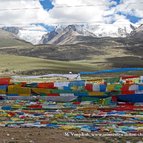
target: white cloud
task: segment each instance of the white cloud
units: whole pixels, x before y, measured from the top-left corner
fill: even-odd
[[[143,0],[122,0],[122,4],[118,5],[115,7],[108,7],[113,4],[116,5],[116,2],[110,2],[110,0],[77,0],[53,0],[53,3],[55,7],[51,10],[49,12],[49,17],[55,21],[55,23],[65,22],[70,23],[79,22],[98,23],[110,23],[114,21],[117,23],[122,24],[130,24],[130,21],[124,16],[122,16],[116,13],[120,11],[126,14],[130,14],[132,15],[141,17],[143,14]],[[65,7],[59,8],[57,7],[61,5],[70,6],[74,6],[72,7]],[[85,5],[95,5],[93,6],[83,6]],[[73,7],[80,5],[81,5],[81,7]]]
[[[122,3],[116,7],[116,12],[120,12],[119,11],[124,13],[127,14],[133,15],[138,17],[142,17],[143,19],[143,0],[122,0]]]
[[[49,13],[52,18],[57,19],[57,21],[61,22],[62,21],[70,23],[71,22],[104,22],[104,18],[103,17],[105,13],[107,8],[108,8],[109,2],[106,0],[77,0],[54,0],[53,3],[55,6]],[[59,5],[74,6],[72,7],[67,7],[57,8],[55,7]],[[80,6],[78,7],[73,7],[75,6]],[[94,5],[95,6],[90,6],[90,5]]]
[[[0,5],[0,9],[14,9],[18,8],[19,10],[21,7],[21,10],[10,11],[6,10],[7,11],[0,11],[0,24],[5,24],[9,25],[13,24],[44,23],[48,24],[57,23],[63,23],[61,22],[68,23],[80,22],[95,23],[109,23],[113,21],[117,24],[118,23],[122,24],[127,23],[131,23],[127,20],[125,16],[122,16],[115,13],[120,11],[126,14],[131,14],[137,16],[143,17],[143,0],[122,0],[123,3],[115,7],[110,8],[108,7],[112,4],[117,4],[114,2],[110,2],[110,0],[53,0],[52,3],[54,4],[54,8],[47,12],[47,11],[43,9],[39,1],[40,0],[1,0]],[[40,9],[32,9],[22,10],[24,8],[35,8],[33,7],[37,7]],[[66,7],[58,8],[61,5],[66,5],[64,6]],[[75,7],[74,6],[78,6],[79,5],[83,5],[80,7]],[[66,6],[73,6],[73,7],[67,7]],[[89,6],[91,5],[95,5],[93,6]],[[139,21],[142,22],[143,20]]]
[[[33,23],[37,22],[38,18],[37,10],[39,12],[44,12],[44,11],[38,0],[37,1],[31,0],[1,0],[0,5],[0,24],[10,25],[13,24],[22,24]],[[30,9],[33,8],[37,8],[37,7],[41,8],[39,10],[35,9]],[[30,8],[28,9],[23,9],[25,8]],[[20,10],[15,10],[18,9]],[[6,10],[3,10],[4,9]]]

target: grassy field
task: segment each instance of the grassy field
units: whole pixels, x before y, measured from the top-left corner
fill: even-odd
[[[78,73],[82,71],[94,71],[106,69],[110,69],[112,68],[112,64],[107,62],[108,61],[99,62],[96,58],[88,61],[84,60],[78,61],[61,61],[42,59],[38,58],[21,56],[11,55],[0,55],[0,72],[3,76],[3,74],[14,75],[18,74],[31,75],[47,74],[52,73],[70,73],[68,72]],[[137,74],[142,74],[142,72],[137,72]],[[115,74],[118,75],[120,74]],[[140,64],[142,64],[141,62]],[[110,74],[109,75],[110,77]]]
[[[23,73],[24,74],[37,74],[54,73],[67,73],[71,71],[74,73],[77,73],[81,71],[92,71],[102,69],[101,67],[93,66],[93,64],[87,63],[83,61],[79,62],[73,61],[68,62],[64,61],[49,60],[37,58],[20,56],[12,55],[0,55],[0,73],[17,74]]]

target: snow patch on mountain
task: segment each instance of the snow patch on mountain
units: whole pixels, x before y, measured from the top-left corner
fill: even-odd
[[[113,24],[89,24],[71,25],[52,25],[52,29],[52,30],[48,31],[48,26],[45,26],[34,24],[28,26],[22,27],[18,29],[11,28],[7,28],[6,30],[13,33],[16,31],[17,33],[15,34],[18,39],[24,40],[33,44],[33,45],[42,44],[68,44],[81,42],[78,37],[80,36],[99,37],[125,37],[127,36],[135,29],[134,26],[129,23],[125,23],[124,25],[120,25],[119,23],[115,23]],[[51,25],[49,25],[50,28],[51,26]]]
[[[47,32],[35,31],[24,30],[20,30],[18,34],[17,35],[18,38],[25,41],[32,43],[34,45],[40,44],[39,43],[39,42],[44,34],[48,33]]]
[[[47,34],[47,33],[46,29],[41,26],[32,25],[30,26],[23,27],[21,30],[20,29],[17,35],[17,38],[31,43],[34,45],[40,44],[39,43],[39,42],[41,39],[43,35]]]
[[[80,42],[78,36],[83,36],[100,37],[124,37],[128,36],[131,31],[133,30],[134,26],[129,24],[123,25],[125,26],[115,24],[97,24],[91,25],[87,24],[81,25],[59,25],[55,27],[55,30],[43,36],[40,42],[42,44],[67,44],[76,43]]]

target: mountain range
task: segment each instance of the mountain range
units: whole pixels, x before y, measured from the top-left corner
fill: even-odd
[[[113,24],[115,25],[109,24],[96,24],[92,25],[88,24],[78,25],[56,25],[48,26],[48,29],[43,26],[39,24],[40,25],[33,25],[22,27],[4,27],[1,29],[9,32],[12,33],[15,38],[18,39],[23,40],[27,42],[34,44],[32,45],[49,44],[60,45],[75,44],[79,43],[86,42],[85,37],[97,38],[108,37],[116,38],[119,37],[124,37],[135,36],[139,38],[140,38],[140,34],[141,36],[143,32],[143,25],[138,26],[140,27],[135,27],[134,25],[128,24],[123,25],[119,25]]]
[[[127,67],[143,67],[143,45],[143,25],[136,27],[133,25],[128,25],[122,28],[117,26],[118,28],[108,26],[86,25],[62,25],[47,27],[39,25],[31,25],[33,26],[15,27],[3,27],[0,31],[0,53],[1,57],[0,64],[0,73],[5,73],[32,74],[36,74],[59,73],[67,73],[71,71],[76,73],[80,71],[93,71],[101,69],[105,69]],[[32,43],[36,45],[32,45]]]

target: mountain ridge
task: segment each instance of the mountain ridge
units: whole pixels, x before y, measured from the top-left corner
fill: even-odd
[[[75,25],[71,24],[73,25],[61,25],[55,26],[52,31],[48,31],[42,27],[40,26],[35,26],[35,25],[30,27],[30,26],[25,28],[11,27],[4,27],[3,30],[13,33],[16,38],[19,39],[32,43],[33,45],[46,44],[62,45],[67,44],[73,44],[81,42],[85,42],[83,40],[79,41],[79,37],[84,37],[88,36],[93,37],[126,37],[130,35],[130,33],[136,29],[133,25],[126,25],[122,26],[118,25],[112,25],[114,26],[108,24],[98,25],[87,25],[89,24],[83,25]]]

